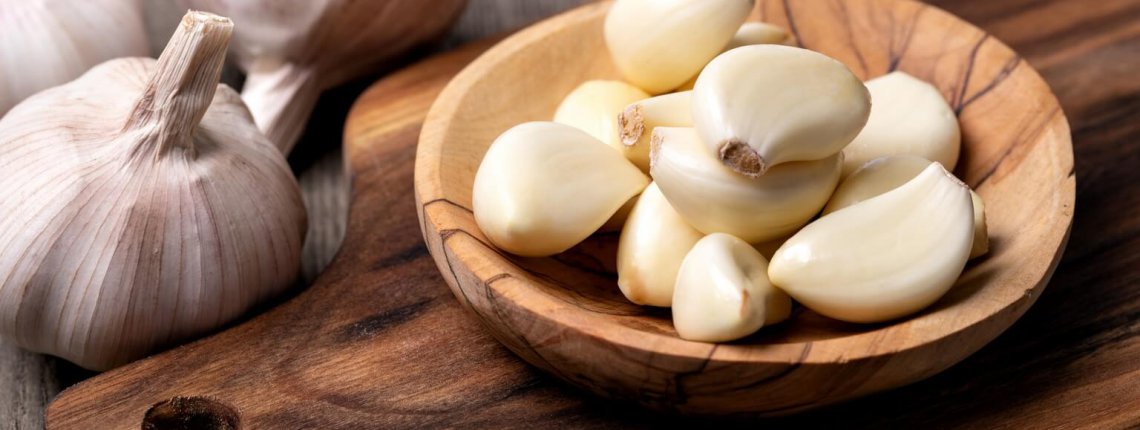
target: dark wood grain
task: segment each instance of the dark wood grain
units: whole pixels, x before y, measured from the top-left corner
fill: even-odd
[[[471,317],[460,310],[422,247],[411,201],[411,147],[398,143],[414,141],[418,119],[411,115],[375,153],[353,158],[353,220],[348,229],[372,252],[341,252],[342,263],[369,268],[364,273],[333,267],[313,289],[271,313],[221,335],[96,378],[69,390],[48,411],[51,428],[137,428],[150,405],[174,396],[213,395],[237,408],[250,428],[372,428],[390,426],[534,427],[538,426],[615,427],[662,423],[627,406],[598,402],[530,369],[495,343]],[[917,384],[808,414],[745,426],[840,425],[847,428],[1134,428],[1140,425],[1140,105],[1140,19],[1140,2],[1065,0],[946,0],[937,4],[977,24],[1015,48],[1052,85],[1072,125],[1076,156],[1077,208],[1068,249],[1049,287],[1022,319],[996,341],[949,370]],[[316,352],[330,349],[345,352],[332,361]],[[392,203],[363,214],[361,204]],[[358,297],[348,301],[315,297],[324,294]],[[373,91],[372,96],[385,98],[409,91],[392,88],[390,95]],[[275,402],[276,413],[252,405]],[[249,399],[232,396],[248,389],[257,394]],[[383,185],[358,188],[362,178]],[[376,344],[392,350],[373,357]],[[444,77],[423,77],[438,86]],[[264,352],[233,356],[233,350]],[[426,109],[426,102],[408,108]]]

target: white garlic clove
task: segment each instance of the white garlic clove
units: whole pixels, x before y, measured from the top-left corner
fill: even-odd
[[[630,153],[630,148],[622,144],[619,133],[618,117],[626,106],[650,96],[635,86],[619,81],[589,80],[580,85],[565,97],[558,107],[554,116],[554,122],[570,125],[586,132],[597,139],[605,143],[637,163]],[[644,171],[648,169],[647,162]]]
[[[870,161],[846,177],[835,191],[823,211],[825,215],[879,195],[899,187],[915,177],[934,162],[919,157],[903,155],[884,157]],[[988,230],[985,217],[984,204],[978,194],[971,189],[974,212],[974,237],[970,258],[976,258],[988,252]]]
[[[615,64],[628,81],[652,94],[660,94],[678,87],[695,74],[724,48],[753,8],[754,0],[677,0],[666,2],[655,0],[617,0],[611,8],[604,23],[605,40]]]
[[[919,311],[937,301],[955,282],[962,271],[969,255],[973,238],[973,211],[969,189],[937,163],[930,165],[911,181],[886,193],[822,217],[802,229],[785,243],[772,258],[768,273],[772,282],[805,306],[823,315],[849,322],[867,323],[887,321]]]
[[[804,49],[778,45],[752,45],[733,49],[713,59],[701,73],[694,88],[692,106],[693,122],[710,151],[736,172],[752,177],[760,177],[769,167],[788,162],[825,159],[841,151],[860,131],[867,119],[870,109],[870,95],[860,80],[842,63],[821,54]]]
[[[766,326],[786,320],[791,313],[791,299],[787,294],[774,287],[767,277],[768,263],[763,256],[744,241],[730,235],[717,233],[706,236],[696,243],[684,258],[678,271],[674,292],[672,312],[674,326],[681,338],[694,341],[724,342],[742,338]]]
[[[691,91],[666,94],[650,98],[631,104],[623,109],[618,118],[618,124],[622,144],[627,148],[626,156],[645,172],[649,172],[650,156],[650,143],[653,130],[657,127],[691,127],[692,123],[691,106]]]
[[[959,157],[960,147],[960,130],[956,115],[937,88],[904,72],[894,72],[865,82],[872,98],[872,108],[865,127],[844,150],[845,160],[844,176],[871,160],[885,156],[902,155],[912,155],[941,163],[948,170],[953,170]]]
[[[709,152],[693,128],[658,127],[654,130],[651,175],[671,204],[691,226],[705,233],[728,233],[751,243],[762,242],[790,234],[809,221],[824,206],[839,180],[842,162],[841,153],[822,160],[786,163],[772,168],[764,176],[754,179],[737,174],[714,158]]]
[[[0,230],[0,334],[30,350],[57,355],[88,369],[105,370],[219,329],[271,297],[293,286],[299,267],[307,220],[298,185],[284,157],[257,128],[236,92],[218,83],[233,25],[229,19],[193,11],[186,15],[158,60],[125,57],[100,64],[73,82],[35,94],[13,109],[0,122]]]
[[[724,50],[727,51],[742,46],[772,44],[786,44],[790,40],[790,36],[788,32],[782,28],[768,23],[758,22],[747,22],[740,27]]]
[[[662,195],[656,184],[651,183],[642,193],[622,231],[617,256],[618,285],[625,297],[635,304],[666,307],[671,306],[678,268],[687,253],[704,235],[687,224]]]
[[[0,104],[0,116],[26,98],[42,90],[66,83],[78,77],[95,65],[119,57],[144,56],[148,55],[148,43],[140,0],[88,0],[80,1],[58,0],[16,0],[0,2]]]
[[[788,33],[783,29],[777,26],[771,24],[759,22],[749,22],[743,24],[737,31],[726,47],[722,51],[726,51],[743,46],[767,44],[779,44],[788,45],[791,40]],[[694,75],[687,81],[674,91],[687,91],[693,89],[700,73]],[[690,126],[688,125],[676,125],[679,126]]]
[[[489,148],[475,176],[472,199],[475,218],[480,228],[492,243],[510,253],[529,257],[548,256],[562,252],[580,242],[596,231],[624,205],[648,185],[649,179],[620,154],[586,133],[574,127],[552,122],[529,122],[511,128],[498,137]]]

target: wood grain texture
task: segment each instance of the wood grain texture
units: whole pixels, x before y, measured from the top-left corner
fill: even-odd
[[[1133,77],[1140,68],[1140,7],[1134,2],[1088,2],[1081,0],[943,0],[937,4],[984,27],[1019,51],[1050,83],[1072,124],[1076,156],[1077,208],[1069,247],[1049,287],[1022,319],[996,341],[948,371],[909,386],[809,413],[775,420],[740,423],[742,427],[841,426],[845,428],[1136,428],[1140,423],[1140,289],[1140,172],[1140,82]],[[479,363],[491,367],[501,364],[529,377],[484,379],[481,394],[511,398],[523,394],[529,401],[513,402],[495,410],[496,420],[473,423],[469,426],[532,427],[536,426],[613,427],[638,423],[663,424],[649,415],[620,418],[615,409],[634,410],[592,400],[508,359],[502,347],[485,347],[490,359],[478,358]],[[111,417],[135,416],[134,429],[149,405],[129,393],[157,398],[153,391],[191,395],[210,385],[227,385],[225,378],[205,376],[244,373],[211,362],[213,356],[235,353],[220,345],[198,348],[198,356],[172,353],[154,358],[164,363],[145,368],[204,372],[202,378],[179,389],[166,377],[157,378],[129,368],[103,375],[71,390],[52,411],[53,418],[79,410],[86,419],[72,419],[70,429],[96,425]],[[271,368],[261,381],[274,384],[268,390],[289,391],[292,406],[306,406],[328,415],[331,428],[351,428],[359,412],[336,403],[339,391],[311,389],[287,367]],[[432,297],[444,306],[446,317],[475,322],[460,311],[422,250],[405,252],[399,260],[415,267],[402,287],[392,289],[373,310],[398,304],[390,296]],[[391,387],[385,397],[405,389],[403,398],[425,400],[427,396],[468,386],[452,383],[469,375],[448,371],[448,354],[468,344],[448,342],[452,335],[432,330],[437,348],[448,353],[418,358],[441,361],[443,368],[412,383]],[[441,425],[449,420],[425,413],[418,417],[403,415],[405,427]],[[307,355],[284,343],[262,340],[248,346],[264,348],[273,343],[284,346],[269,349],[276,355]],[[408,327],[437,324],[445,315],[428,318],[409,317]],[[553,404],[578,404],[591,412],[551,412]],[[297,320],[283,332],[305,331],[321,325]],[[478,326],[461,329],[457,335],[480,333]],[[1101,3],[1116,7],[1111,14],[1100,11]],[[410,148],[406,148],[401,162],[411,163]],[[415,229],[415,220],[404,220],[400,225]],[[393,412],[376,406],[377,417]],[[423,341],[397,337],[394,343]],[[377,419],[373,428],[394,421]],[[666,419],[668,424],[685,424],[684,420]],[[334,364],[360,359],[349,356]],[[400,179],[410,188],[410,176]],[[251,381],[242,377],[230,385]],[[103,399],[101,393],[118,393]],[[410,175],[409,170],[391,176]]]
[[[1069,127],[1046,83],[1017,54],[984,32],[940,10],[919,3],[887,1],[757,1],[756,15],[790,30],[798,44],[845,62],[862,80],[901,70],[936,85],[957,112],[963,133],[963,160],[956,170],[987,202],[987,224],[995,246],[989,255],[969,265],[952,291],[928,310],[891,324],[847,325],[802,309],[784,323],[737,342],[716,344],[681,340],[665,312],[628,303],[615,286],[613,235],[597,236],[587,244],[550,258],[534,259],[512,257],[492,246],[476,226],[470,209],[472,183],[484,152],[497,135],[520,122],[548,120],[565,94],[585,80],[621,78],[606,53],[602,27],[609,3],[591,5],[540,24],[505,40],[458,75],[440,96],[425,121],[417,154],[416,187],[427,245],[451,288],[508,347],[532,364],[600,395],[635,401],[657,409],[694,414],[788,414],[896,387],[933,375],[973,353],[1011,325],[1037,299],[1059,259],[1071,222],[1075,187]]]

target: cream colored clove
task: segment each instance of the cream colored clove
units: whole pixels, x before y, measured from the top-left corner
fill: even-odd
[[[493,244],[506,251],[520,256],[539,257],[560,253],[580,242],[596,231],[624,205],[648,185],[649,179],[631,163],[607,145],[577,128],[555,122],[530,122],[515,126],[502,134],[491,144],[475,175],[472,198],[475,219],[480,229]]]
[[[691,91],[666,94],[642,100],[625,107],[618,117],[618,124],[621,142],[626,148],[626,156],[645,172],[649,173],[650,155],[650,143],[653,130],[657,127],[692,127],[691,102]]]
[[[726,51],[743,46],[767,44],[779,44],[788,45],[791,41],[790,35],[783,29],[777,26],[771,24],[760,22],[747,22],[740,27],[728,44],[722,51]],[[699,74],[695,74],[687,81],[682,85],[675,90],[677,91],[685,91],[692,90]]]
[[[749,335],[763,327],[787,320],[791,311],[791,299],[787,294],[774,287],[768,278],[768,262],[762,255],[742,240],[727,234],[717,233],[706,236],[696,243],[684,258],[678,272],[674,292],[672,312],[674,326],[681,338],[694,341],[713,342],[726,342]]]
[[[628,81],[652,94],[659,94],[675,89],[697,73],[724,48],[753,9],[754,0],[677,0],[668,2],[655,0],[617,0],[610,9],[604,24],[604,34],[607,46],[615,64]]]
[[[893,72],[866,82],[872,101],[872,107],[866,125],[850,144],[844,148],[845,159],[844,176],[849,174],[870,160],[886,156],[911,155],[938,162],[949,170],[953,170],[958,160],[960,148],[960,131],[956,115],[937,88],[903,72]]]
[[[690,225],[705,233],[728,233],[751,243],[767,241],[790,234],[808,222],[824,206],[839,180],[842,164],[841,153],[822,160],[787,163],[772,168],[766,175],[754,179],[736,173],[718,161],[707,149],[693,128],[657,127],[654,132],[651,174],[665,196]]]
[[[694,88],[692,105],[693,123],[709,150],[736,172],[752,177],[760,177],[771,167],[785,162],[821,160],[840,152],[859,132],[867,120],[870,109],[870,97],[864,84],[843,64],[824,55],[804,49],[778,45],[751,45],[730,50],[712,60],[701,73]]]
[[[232,28],[229,19],[193,11],[186,15],[159,60],[136,58],[117,59],[99,65],[73,82],[38,93],[12,109],[0,124],[0,214],[0,314],[0,334],[29,350],[60,356],[88,369],[106,370],[213,331],[243,315],[254,306],[291,287],[298,272],[307,219],[298,186],[286,162],[275,146],[257,129],[237,93],[218,82]]]
[[[823,210],[825,215],[879,195],[899,187],[912,179],[934,162],[916,156],[891,156],[872,160],[851,174],[842,181]],[[980,195],[971,190],[974,214],[974,236],[970,255],[971,259],[984,255],[988,252],[989,244],[985,213],[985,207]]]
[[[774,255],[768,269],[771,282],[809,308],[823,315],[849,322],[870,323],[887,321],[917,312],[937,301],[957,280],[970,254],[974,231],[972,203],[968,187],[935,162],[907,183],[890,191],[822,217],[803,228],[785,243]]]
[[[581,129],[597,139],[607,144],[637,164],[630,148],[622,144],[620,136],[618,116],[627,105],[650,97],[645,92],[625,82],[605,80],[589,80],[580,85],[564,98],[555,112],[554,122],[565,124]],[[643,172],[648,170],[647,162]]]
[[[672,208],[655,183],[651,183],[641,194],[622,231],[617,256],[618,286],[627,299],[636,304],[665,307],[672,305],[674,287],[681,262],[689,251],[704,235],[687,224],[679,214]]]

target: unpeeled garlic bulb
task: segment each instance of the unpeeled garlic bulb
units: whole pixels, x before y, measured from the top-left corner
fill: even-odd
[[[725,234],[718,233],[708,235],[696,243],[684,258],[678,271],[674,294],[672,312],[674,326],[681,338],[694,341],[715,342],[726,342],[749,335],[764,326],[781,322],[789,317],[791,310],[791,299],[787,294],[774,287],[768,278],[768,262],[760,253],[738,238]]]
[[[864,84],[843,64],[821,54],[804,49],[778,45],[751,45],[730,50],[712,60],[701,73],[694,88],[692,101],[693,123],[709,150],[736,172],[752,177],[760,177],[772,166],[787,162],[825,159],[839,152],[855,137],[866,122],[870,109],[870,97]]]
[[[287,154],[300,136],[321,92],[373,72],[384,62],[439,37],[458,17],[466,2],[461,0],[181,0],[184,6],[231,17],[239,25],[232,48],[239,66],[248,74],[241,94],[260,128]]]
[[[889,156],[870,161],[846,177],[837,188],[823,211],[825,215],[879,195],[894,189],[906,183],[915,177],[934,162],[916,156]],[[989,244],[984,205],[980,196],[971,189],[974,214],[974,236],[969,259],[976,258],[988,252]]]
[[[691,91],[686,91],[661,95],[636,102],[624,108],[618,117],[618,125],[622,145],[626,147],[626,156],[645,172],[649,172],[650,156],[650,143],[653,130],[657,127],[691,127],[692,123],[691,106]]]
[[[597,139],[605,143],[637,163],[630,155],[625,155],[631,150],[621,143],[618,125],[618,116],[627,105],[649,97],[645,92],[636,87],[620,81],[590,80],[580,85],[563,99],[556,111],[553,121],[581,129]],[[647,158],[643,171],[648,171]]]
[[[805,227],[787,241],[773,256],[768,271],[771,282],[809,308],[823,315],[849,322],[867,323],[887,321],[919,311],[937,301],[955,282],[962,271],[969,255],[973,238],[973,210],[969,189],[939,164],[934,163],[925,168],[918,176],[898,188],[820,218]]]
[[[35,93],[73,80],[95,65],[114,58],[132,56],[145,56],[148,52],[148,42],[139,0],[2,0],[0,4],[0,117],[21,101]]]
[[[660,94],[676,88],[695,75],[726,46],[753,8],[754,0],[617,0],[608,13],[604,25],[605,40],[615,64],[628,81],[652,94]]]
[[[809,221],[824,206],[839,180],[842,164],[841,154],[835,154],[822,160],[786,163],[772,168],[762,177],[753,179],[736,173],[716,160],[709,152],[693,128],[658,127],[654,132],[651,175],[667,199],[691,226],[705,233],[725,232],[751,243],[762,242],[790,234]]]
[[[617,260],[618,286],[627,299],[636,304],[665,307],[672,305],[674,286],[681,262],[689,251],[704,235],[687,224],[679,214],[672,208],[655,183],[651,183],[642,193],[632,211],[622,231],[618,248]]]
[[[596,231],[624,205],[648,185],[649,179],[635,166],[607,145],[577,128],[555,122],[530,122],[515,126],[502,134],[493,142],[483,159],[475,176],[472,197],[475,220],[481,230],[493,244],[506,251],[520,256],[537,257],[560,253],[580,242]]]
[[[236,92],[218,83],[232,26],[230,20],[205,13],[188,13],[158,61],[132,57],[102,63],[73,82],[36,94],[11,110],[0,122],[0,244],[0,334],[29,350],[57,355],[91,370],[108,369],[219,328],[291,285],[298,272],[307,219],[297,183],[279,150],[259,132]]]
[[[958,160],[960,148],[960,130],[956,115],[936,87],[902,72],[894,72],[865,82],[872,98],[872,108],[865,127],[844,149],[845,159],[844,175],[849,174],[870,160],[886,156],[901,155],[912,155],[941,163],[949,170],[953,170]]]

